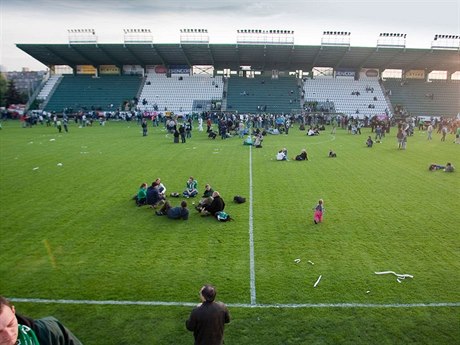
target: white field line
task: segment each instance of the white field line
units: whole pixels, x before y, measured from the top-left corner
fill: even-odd
[[[323,303],[315,304],[311,303],[291,304],[262,304],[226,303],[227,307],[246,308],[284,308],[288,309],[303,308],[416,308],[439,307],[460,307],[460,302],[441,302],[439,303],[429,303],[389,304],[357,303]],[[193,307],[198,304],[195,302],[175,302],[153,301],[126,301],[104,300],[78,300],[56,299],[22,298],[8,298],[11,302],[26,303],[59,304],[97,305],[129,305],[152,306],[164,306],[187,307]]]
[[[255,275],[255,270],[254,247],[253,224],[253,186],[252,163],[252,145],[250,145],[249,150],[249,248],[250,254],[249,252],[250,264],[250,297],[251,305],[256,305],[256,298]]]

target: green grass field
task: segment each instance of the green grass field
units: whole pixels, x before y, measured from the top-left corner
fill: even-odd
[[[394,127],[381,144],[369,149],[364,144],[370,129],[358,137],[339,129],[334,137],[327,130],[318,137],[308,137],[294,126],[288,136],[266,136],[262,150],[243,146],[240,138],[211,140],[196,130],[186,144],[175,144],[162,128],[149,128],[149,136],[142,137],[140,127],[133,123],[110,122],[105,126],[79,128],[72,123],[69,133],[58,133],[54,127],[21,128],[19,122],[8,121],[0,132],[0,238],[0,294],[14,299],[49,299],[56,303],[41,303],[31,300],[15,303],[18,312],[36,318],[52,315],[60,319],[86,344],[193,344],[193,337],[184,324],[203,284],[212,282],[218,289],[218,299],[229,305],[232,321],[226,327],[225,344],[454,344],[460,342],[460,328],[459,173],[429,172],[428,165],[433,162],[444,164],[449,161],[460,169],[460,145],[453,144],[453,134],[443,143],[436,134],[433,141],[427,141],[425,133],[417,131],[408,140],[407,151],[397,151]],[[220,192],[227,204],[226,211],[236,220],[226,223],[201,217],[192,208],[189,221],[175,221],[155,216],[152,209],[135,206],[131,199],[141,182],[150,183],[159,176],[169,192],[182,192],[190,174],[199,181],[200,194],[207,182]],[[275,153],[285,146],[291,159],[305,147],[309,156],[308,162],[276,162]],[[326,210],[323,223],[314,225],[312,209],[322,197]],[[380,270],[414,275],[398,284],[394,275],[376,275]],[[97,305],[95,301],[129,301],[147,304]],[[248,202],[240,205],[232,203],[233,195],[244,195]],[[330,148],[337,152],[336,160],[326,157]],[[64,304],[61,300],[89,300],[89,302]],[[322,278],[317,287],[312,287],[321,274]],[[169,198],[174,205],[183,199]]]

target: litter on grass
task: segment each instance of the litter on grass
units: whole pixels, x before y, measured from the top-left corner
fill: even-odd
[[[35,167],[31,170],[38,170],[39,168],[40,167]]]
[[[320,275],[315,283],[313,287],[316,288],[320,281],[322,277],[322,275]]]
[[[298,264],[299,262],[300,264],[301,259],[299,258],[295,259],[294,262]]]
[[[52,142],[50,141],[55,141],[56,139],[53,138],[48,141]]]
[[[373,272],[378,275],[391,274],[395,275],[398,279],[413,278],[413,275],[407,274],[400,274],[396,273],[393,271],[385,271],[381,272]]]
[[[315,265],[314,264],[312,261],[308,260],[308,264],[309,262],[311,265]]]
[[[63,166],[63,164],[61,163],[57,163],[57,166]]]

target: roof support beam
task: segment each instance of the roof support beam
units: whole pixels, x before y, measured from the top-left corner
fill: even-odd
[[[82,52],[78,49],[77,49],[75,45],[71,45],[70,43],[69,47],[85,59],[89,61],[94,67],[97,67],[98,65],[98,63],[96,62],[90,57]]]
[[[165,60],[161,54],[155,46],[156,45],[152,44],[151,47],[154,51],[159,57],[162,62],[162,65],[166,66],[168,65],[165,61]]]
[[[192,63],[191,63],[186,51],[184,48],[184,45],[180,44],[181,49],[184,55],[186,61],[188,65],[188,66],[192,66]]]
[[[99,49],[111,60],[118,66],[121,67],[123,66],[123,63],[114,56],[101,46],[99,44],[98,49]]]
[[[145,62],[137,56],[137,54],[130,49],[129,45],[124,45],[124,48],[130,53],[133,58],[134,56],[134,58],[138,65],[143,66],[145,66]]]
[[[74,65],[78,65],[77,64],[75,61],[71,60],[68,59],[63,56],[50,47],[45,45],[44,48],[51,53],[66,62],[66,65],[70,66]]]

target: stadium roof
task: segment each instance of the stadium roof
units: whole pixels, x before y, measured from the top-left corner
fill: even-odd
[[[228,68],[234,70],[239,70],[240,66],[250,66],[254,70],[270,70],[274,69],[292,71],[299,70],[308,71],[315,67],[330,67],[348,69],[373,68],[381,69],[424,70],[429,72],[435,70],[445,70],[451,72],[460,71],[460,50],[420,49],[393,47],[311,46],[291,45],[223,44],[92,44],[17,44],[17,47],[45,65],[49,66],[58,65],[92,65],[96,66],[103,65],[166,65],[213,65],[215,69],[221,69]]]

